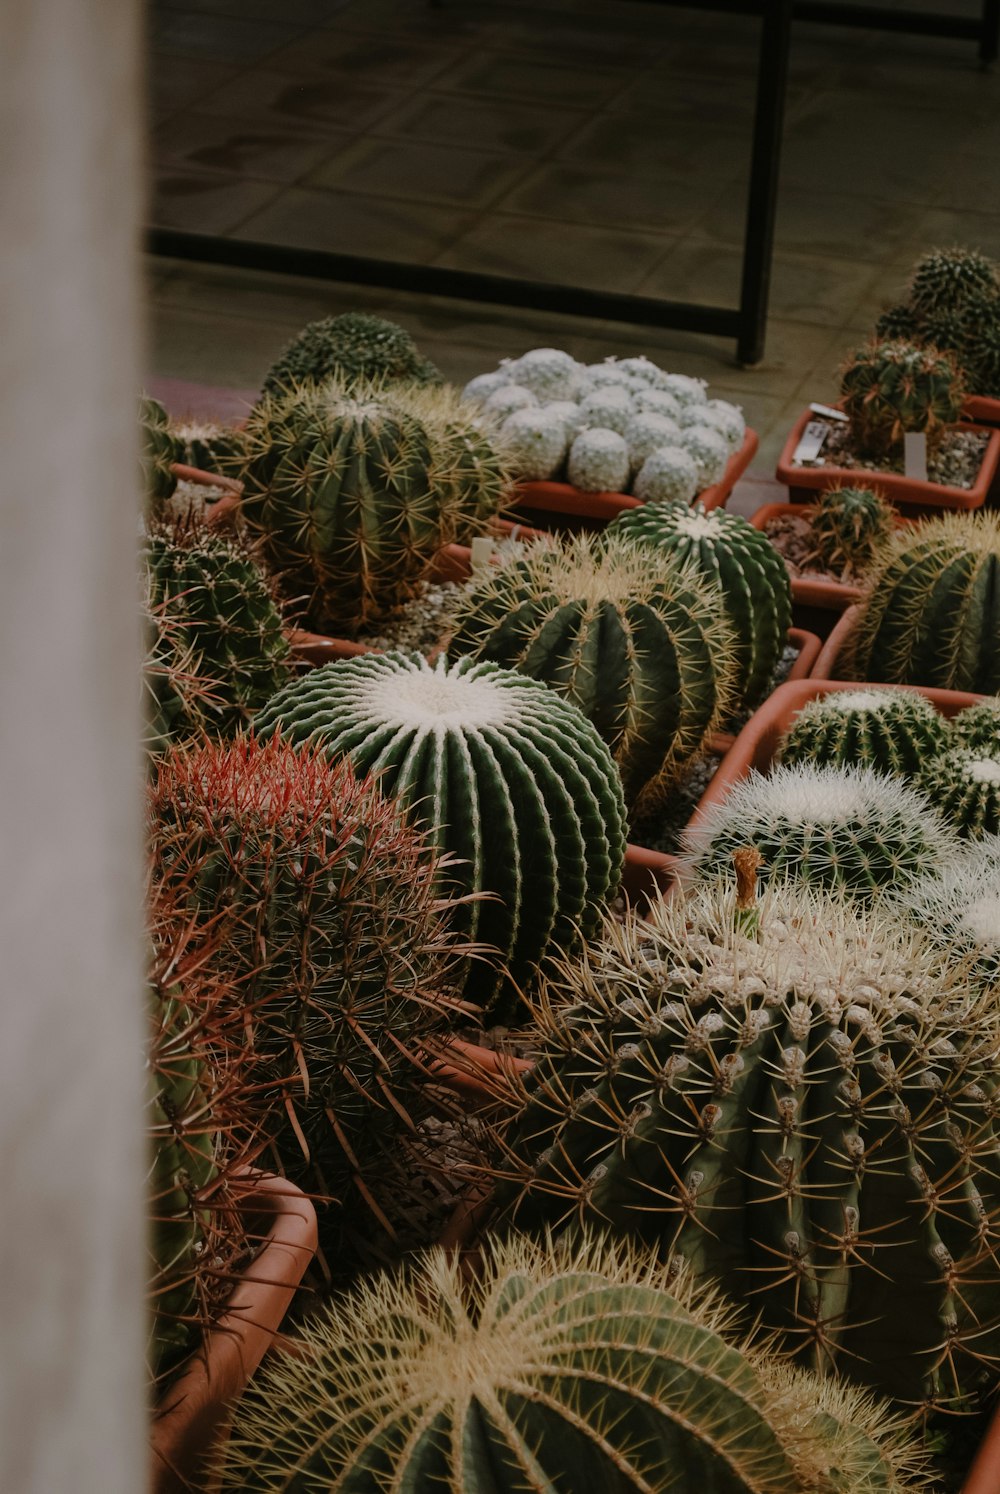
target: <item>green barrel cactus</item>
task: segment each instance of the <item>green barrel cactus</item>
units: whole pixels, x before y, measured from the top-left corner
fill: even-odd
[[[171,466],[182,459],[179,444],[171,432],[168,413],[160,402],[148,395],[140,398],[139,417],[142,436],[142,479],[148,513],[153,518],[160,517],[164,505],[176,489],[177,479]]]
[[[438,552],[457,537],[459,519],[454,485],[436,481],[439,454],[423,421],[393,400],[389,391],[331,383],[265,402],[254,409],[246,425],[243,514],[260,541],[287,597],[301,599],[308,627],[353,635],[409,594]]]
[[[900,341],[909,343],[921,341],[921,319],[906,302],[888,307],[877,319],[875,327],[875,336],[878,341]]]
[[[144,675],[148,690],[148,723],[152,745],[158,750],[170,739],[208,729],[227,734],[246,722],[290,677],[290,652],[281,615],[270,581],[252,556],[231,539],[205,531],[175,532],[164,530],[151,531],[143,545],[142,564],[149,635]]]
[[[880,548],[892,535],[894,528],[894,509],[878,490],[866,487],[837,486],[823,492],[816,499],[810,522],[811,537],[816,557],[824,569],[834,575],[862,576],[872,565]]]
[[[190,420],[171,422],[170,431],[176,445],[176,461],[208,473],[230,476],[237,475],[242,464],[243,440],[242,430],[213,422]]]
[[[841,661],[847,677],[859,680],[921,685],[987,694],[1000,692],[1000,517],[989,511],[923,520],[916,529],[897,532],[870,574],[858,624]]]
[[[521,1240],[485,1244],[481,1269],[467,1286],[458,1260],[434,1250],[407,1276],[381,1275],[314,1317],[305,1330],[302,1353],[278,1358],[253,1404],[243,1401],[223,1459],[222,1490],[374,1494],[380,1490],[452,1490],[467,1494],[523,1494],[528,1488],[554,1494],[644,1494],[676,1487],[712,1489],[713,1494],[789,1494],[916,1490],[924,1464],[895,1416],[832,1380],[790,1370],[773,1349],[738,1334],[731,1309],[640,1254],[589,1241],[574,1250],[555,1250]]]
[[[262,389],[262,397],[275,396],[306,385],[319,385],[333,378],[348,384],[376,380],[406,383],[439,384],[442,376],[432,363],[422,355],[410,334],[397,324],[372,314],[345,313],[341,315],[311,322],[292,340],[268,370]]]
[[[1000,835],[986,835],[980,839],[966,842],[961,855],[947,867],[933,870],[906,889],[905,894],[893,900],[895,911],[902,919],[916,923],[944,954],[978,979],[994,985],[1000,977]]]
[[[1000,755],[1000,696],[991,696],[961,711],[952,719],[952,734],[956,746],[991,755]]]
[[[477,577],[460,599],[449,649],[454,654],[493,661],[542,681],[582,710],[608,745],[621,772],[626,800],[637,812],[660,800],[734,700],[735,644],[718,588],[691,566],[619,536],[604,541],[584,535],[565,542],[540,541],[506,563]]]
[[[946,353],[904,342],[877,342],[857,349],[842,369],[841,391],[842,405],[849,418],[851,435],[860,454],[877,460],[898,459],[902,457],[904,433],[924,432],[929,454],[934,454],[947,426],[958,420],[965,394],[954,360]]]
[[[779,754],[782,764],[854,765],[905,778],[915,775],[927,760],[945,751],[952,737],[948,725],[933,705],[917,692],[890,687],[832,691],[804,704],[780,743]]]
[[[498,1143],[496,1224],[534,1232],[599,1227],[642,1240],[743,1300],[813,1368],[837,1368],[904,1402],[955,1408],[1000,1376],[1000,1228],[996,1006],[918,932],[887,915],[780,883],[765,893],[752,928],[740,924],[739,895],[713,885],[608,926],[603,939],[549,980],[542,994],[544,1047],[525,1083],[522,1106]]]
[[[776,767],[768,776],[755,773],[735,784],[725,800],[709,807],[696,829],[688,832],[686,845],[693,867],[702,877],[712,877],[728,869],[734,852],[746,845],[754,846],[762,858],[762,872],[767,878],[788,877],[819,888],[844,890],[861,899],[870,899],[884,888],[906,884],[934,864],[945,862],[958,851],[957,837],[922,796],[911,787],[866,767],[801,765]]]
[[[260,734],[278,729],[289,742],[319,742],[329,754],[349,756],[358,773],[378,775],[381,787],[403,805],[435,851],[450,857],[439,880],[454,891],[493,895],[466,901],[456,912],[455,924],[465,936],[499,952],[510,975],[480,959],[468,963],[466,994],[483,1004],[510,997],[511,983],[524,985],[548,951],[594,929],[604,903],[617,891],[625,851],[624,810],[620,780],[607,748],[579,711],[539,683],[490,663],[464,658],[450,665],[443,655],[433,667],[419,655],[390,652],[331,663],[284,687],[257,718]]]
[[[358,1236],[393,1224],[390,1179],[399,1179],[393,1162],[419,1117],[426,1077],[418,1059],[422,1042],[444,1029],[454,1010],[459,956],[423,840],[373,784],[356,778],[349,764],[281,743],[242,738],[172,750],[159,764],[147,796],[153,884],[161,896],[173,898],[172,924],[189,938],[182,988],[193,998],[209,984],[229,984],[215,1006],[238,1019],[240,1042],[227,1051],[255,1056],[258,1081],[248,1132],[270,1142],[264,1165],[275,1158],[285,1175],[326,1201],[321,1228],[333,1271],[354,1258]]]
[[[413,385],[392,390],[392,403],[420,421],[429,436],[434,457],[430,478],[445,511],[453,511],[456,543],[467,544],[493,520],[513,492],[513,476],[506,448],[492,420],[451,387]]]
[[[914,779],[914,785],[946,820],[964,837],[973,838],[1000,832],[1000,750],[988,755],[972,750],[952,749],[926,763]]]
[[[957,247],[945,250],[932,250],[920,258],[912,273],[909,291],[909,305],[918,316],[929,317],[960,310],[971,301],[1000,297],[1000,277],[993,262],[980,252]]]
[[[606,540],[618,535],[689,564],[719,588],[734,635],[737,673],[735,687],[740,706],[756,706],[768,691],[791,621],[791,588],[786,566],[768,538],[745,519],[720,508],[706,513],[701,505],[676,502],[651,504],[621,513],[604,532]]]

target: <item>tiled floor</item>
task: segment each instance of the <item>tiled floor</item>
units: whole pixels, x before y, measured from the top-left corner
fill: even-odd
[[[615,0],[442,0],[153,0],[150,24],[152,220],[164,226],[723,304],[736,300],[753,98],[756,22],[743,18]],[[669,368],[704,375],[722,396],[739,400],[763,438],[756,470],[770,469],[792,416],[808,398],[831,398],[838,363],[901,284],[914,255],[933,242],[963,242],[1000,256],[1000,77],[979,72],[971,44],[799,24],[794,32],[767,350],[763,366],[741,370],[726,340],[187,265],[152,262],[150,376],[253,390],[281,346],[307,319],[355,307],[372,307],[403,322],[450,377],[460,381],[529,346],[556,343],[585,358],[641,349]],[[970,14],[978,0],[937,0],[934,8]]]

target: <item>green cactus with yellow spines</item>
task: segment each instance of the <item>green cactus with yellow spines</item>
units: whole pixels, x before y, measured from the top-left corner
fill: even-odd
[[[946,720],[926,698],[913,691],[889,687],[863,687],[856,690],[836,690],[808,702],[801,708],[779,745],[779,759],[782,764],[854,765],[905,778],[915,775],[927,760],[945,751],[952,737]]]
[[[266,398],[308,385],[319,385],[333,378],[346,383],[365,383],[374,380],[396,383],[439,384],[442,376],[432,363],[421,355],[411,335],[395,323],[369,313],[346,313],[311,322],[292,340],[268,370],[261,394]]]
[[[989,754],[971,749],[953,748],[925,763],[914,779],[914,785],[946,820],[964,837],[974,838],[1000,833],[1000,750],[995,749]]]
[[[870,568],[880,548],[891,535],[894,528],[894,509],[877,490],[867,487],[837,486],[818,494],[810,519],[810,533],[816,556],[823,568],[835,576],[843,574],[859,577]]]
[[[996,755],[1000,752],[1000,696],[990,696],[977,703],[962,710],[952,720],[952,735],[957,746]]]

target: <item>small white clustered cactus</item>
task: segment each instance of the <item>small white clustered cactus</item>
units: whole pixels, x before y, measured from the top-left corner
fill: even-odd
[[[579,364],[569,353],[553,348],[539,348],[503,362],[496,371],[477,376],[464,388],[464,397],[477,402],[497,425],[516,475],[524,480],[549,480],[562,475],[583,491],[627,491],[647,501],[690,501],[721,478],[731,454],[741,447],[747,427],[739,407],[707,396],[705,381],[685,375],[666,373],[645,357],[611,358],[594,365]]]

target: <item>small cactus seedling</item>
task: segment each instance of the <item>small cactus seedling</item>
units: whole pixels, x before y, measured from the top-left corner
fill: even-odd
[[[849,419],[852,438],[860,454],[878,460],[896,460],[902,455],[904,433],[921,432],[926,435],[928,452],[934,454],[947,426],[958,420],[965,393],[956,365],[949,354],[903,342],[878,342],[859,348],[843,368],[841,388],[842,402]]]
[[[842,486],[826,490],[817,497],[811,519],[811,536],[816,557],[823,568],[833,575],[862,576],[873,564],[879,549],[892,534],[894,527],[894,510],[884,497],[874,488]]]
[[[888,542],[870,575],[858,623],[842,662],[848,678],[920,685],[990,694],[1000,691],[1000,517],[990,511],[923,520],[917,529],[900,531]]]
[[[139,418],[142,435],[142,477],[149,517],[157,518],[162,514],[163,506],[177,488],[177,478],[171,466],[181,460],[181,448],[170,429],[169,415],[163,405],[153,397],[143,396],[140,400]]]
[[[652,504],[622,513],[605,531],[606,540],[617,534],[651,549],[656,554],[688,563],[719,588],[727,616],[733,627],[737,671],[736,690],[739,704],[755,706],[766,692],[783,649],[791,619],[791,589],[786,567],[769,539],[742,517],[719,509],[706,513],[702,506],[676,502]]]
[[[375,380],[406,383],[434,384],[441,382],[441,375],[432,363],[421,355],[412,337],[401,327],[378,316],[362,313],[346,313],[309,323],[284,350],[268,371],[262,389],[263,397],[279,395],[306,385],[319,385],[333,378],[348,384]]]
[[[432,668],[422,656],[392,652],[331,663],[292,683],[274,697],[257,721],[261,734],[278,728],[288,742],[320,742],[327,754],[349,756],[359,773],[378,775],[383,791],[396,797],[436,850],[454,858],[439,876],[439,885],[464,893],[491,893],[491,897],[466,901],[455,913],[455,925],[469,938],[500,952],[510,976],[481,960],[469,963],[465,992],[483,1004],[512,997],[512,983],[525,983],[550,949],[593,929],[605,903],[617,890],[625,853],[624,806],[618,770],[596,730],[575,707],[539,683],[491,663],[462,658],[450,666],[443,655]]]
[[[780,745],[780,759],[783,764],[856,765],[907,779],[914,775],[927,760],[945,751],[952,737],[947,724],[935,707],[924,697],[915,692],[887,687],[834,691],[806,703],[796,717]]]
[[[960,712],[953,718],[952,729],[955,745],[992,756],[1000,756],[1000,697],[991,696]]]
[[[253,1405],[243,1402],[223,1459],[223,1490],[338,1490],[343,1494],[375,1494],[375,1490],[451,1490],[465,1494],[522,1494],[529,1489],[554,1493],[650,1494],[670,1488],[711,1489],[715,1494],[906,1493],[926,1474],[915,1440],[886,1408],[834,1382],[791,1369],[769,1344],[740,1334],[737,1317],[714,1293],[692,1289],[684,1275],[657,1265],[644,1253],[589,1240],[571,1250],[511,1240],[485,1243],[481,1271],[466,1285],[459,1260],[434,1250],[407,1276],[381,1275],[310,1320],[297,1354],[278,1357]]]
[[[985,755],[975,750],[949,750],[926,763],[914,780],[915,786],[942,815],[963,836],[972,838],[1000,833],[1000,753]]]
[[[930,251],[917,262],[911,277],[909,302],[912,309],[918,316],[931,317],[944,313],[959,311],[971,301],[1000,297],[1000,278],[992,261],[980,253],[956,246],[950,249]]]
[[[762,855],[762,873],[766,878],[789,877],[820,888],[841,889],[867,900],[886,887],[906,885],[930,866],[947,861],[958,849],[957,837],[917,791],[868,768],[802,765],[777,767],[767,776],[756,773],[734,785],[725,801],[709,807],[695,832],[688,832],[688,849],[697,873],[710,878],[728,869],[734,850],[752,844]]]
[[[449,652],[492,661],[540,680],[578,707],[592,721],[618,763],[628,804],[656,803],[717,724],[732,698],[736,667],[734,642],[717,587],[691,567],[619,535],[596,540],[581,535],[566,543],[540,542],[475,580],[459,601]]]
[[[604,1227],[657,1248],[664,1260],[683,1258],[697,1278],[723,1282],[814,1369],[839,1369],[905,1402],[955,1408],[1000,1376],[1000,1224],[996,1002],[916,931],[890,915],[778,883],[763,893],[756,925],[747,929],[733,889],[711,885],[606,926],[603,938],[548,979],[538,1006],[542,1047],[513,1124],[497,1132],[497,1224],[533,1232]]]

